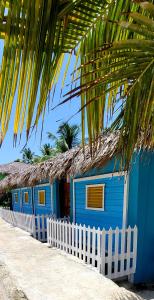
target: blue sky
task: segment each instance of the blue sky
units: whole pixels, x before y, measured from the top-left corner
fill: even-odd
[[[43,144],[49,142],[46,132],[50,131],[54,134],[56,133],[57,129],[61,122],[66,121],[73,115],[76,113],[80,106],[80,100],[81,99],[77,98],[68,103],[57,108],[53,111],[51,110],[46,112],[42,141],[41,140],[40,136],[42,124],[41,119],[40,121],[37,132],[34,131],[30,138],[26,147],[30,147],[35,154],[39,154],[40,144]],[[17,143],[16,147],[13,147],[13,116],[14,108],[13,106],[12,116],[7,134],[3,144],[0,150],[0,164],[10,162],[22,157],[21,151],[25,144],[26,140],[25,135],[25,130],[23,133],[22,138],[20,144]],[[59,80],[54,98],[53,105],[54,107],[60,100],[60,96],[61,84],[63,76],[61,73]],[[76,114],[70,122],[70,123],[75,124],[80,124],[80,114]],[[67,76],[67,82],[70,82],[70,74],[74,65],[72,60]],[[2,59],[3,49],[3,44],[0,40],[0,64]]]

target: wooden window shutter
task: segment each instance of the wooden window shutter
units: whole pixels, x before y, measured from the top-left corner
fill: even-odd
[[[96,209],[104,209],[104,185],[101,185],[97,184],[99,185],[87,186],[87,208]]]
[[[29,199],[29,197],[28,192],[25,192],[24,195],[24,199],[25,203],[28,203]]]
[[[39,204],[41,205],[45,205],[45,190],[40,190],[39,193]]]

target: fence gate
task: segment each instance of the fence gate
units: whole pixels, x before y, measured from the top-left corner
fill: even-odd
[[[49,245],[60,249],[66,251],[66,252],[75,256],[84,261],[85,263],[90,264],[98,269],[100,273],[106,276],[111,279],[114,279],[118,278],[135,273],[136,265],[137,237],[137,227],[135,226],[134,228],[128,227],[128,229],[121,229],[117,228],[113,231],[111,228],[107,231],[103,229],[104,230],[97,229],[94,227],[92,228],[71,223],[64,222],[59,220],[49,219],[47,221],[47,240]]]

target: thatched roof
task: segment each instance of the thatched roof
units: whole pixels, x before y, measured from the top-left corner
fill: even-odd
[[[9,163],[0,165],[0,173],[3,174],[15,174],[15,173],[27,170],[30,167],[27,164],[19,162],[13,162]]]
[[[52,182],[57,178],[59,179],[70,175],[73,176],[77,174],[81,174],[85,172],[94,167],[99,167],[104,165],[107,160],[111,159],[117,150],[117,144],[119,137],[119,133],[117,132],[115,133],[107,133],[106,135],[102,135],[99,139],[99,142],[97,148],[93,157],[91,155],[90,149],[88,145],[85,146],[84,151],[82,147],[76,147],[64,153],[57,155],[56,157],[35,165],[31,165],[27,167],[27,169],[21,171],[16,173],[12,176],[10,175],[3,179],[0,183],[0,189],[13,188],[18,187],[29,186],[33,186],[37,183],[41,181],[46,179]]]
[[[71,175],[82,174],[86,172],[92,168],[97,168],[101,167],[109,160],[114,156],[117,151],[117,146],[119,138],[119,133],[118,131],[115,133],[108,133],[99,137],[99,140],[97,146],[97,150],[96,148],[92,157],[90,149],[88,145],[86,145],[83,153],[83,149],[81,148],[77,155],[74,159],[69,171]]]

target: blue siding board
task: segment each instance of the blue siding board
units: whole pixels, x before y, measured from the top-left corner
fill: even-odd
[[[32,197],[32,189],[30,188],[25,188],[21,190],[21,199],[22,203],[21,207],[23,208],[21,208],[22,212],[28,214],[32,214],[33,212]],[[27,192],[28,192],[29,200],[28,198],[28,203],[25,203],[24,198],[24,193]]]
[[[21,212],[21,200],[20,193],[20,189],[15,189],[17,190],[12,190],[12,207],[13,211]],[[15,202],[15,196],[16,192],[18,195],[18,202]]]
[[[87,225],[98,227],[108,229],[111,227],[114,228],[117,226],[122,227],[123,215],[123,209],[124,187],[124,176],[119,176],[108,178],[98,178],[87,180],[86,181],[86,177],[100,175],[110,173],[117,170],[114,169],[115,165],[115,160],[111,160],[103,169],[95,169],[91,170],[85,174],[81,178],[85,177],[85,180],[75,182],[75,222]],[[86,209],[86,185],[90,185],[93,184],[105,184],[104,199],[104,211],[100,210],[92,210]],[[71,205],[73,205],[72,202],[71,200]]]
[[[120,161],[119,157],[115,158],[114,158],[108,161],[103,167],[104,168],[94,168],[90,170],[89,171],[84,173],[84,175],[81,175],[79,174],[75,177],[78,178],[83,177],[87,177],[91,176],[107,174],[107,173],[120,172],[118,171],[122,168],[120,168]]]
[[[40,185],[33,188],[34,190],[34,199],[35,211],[35,215],[50,214],[52,214],[53,213],[52,208],[52,203],[53,199],[51,199],[51,186],[47,184],[47,185],[40,186],[42,185]],[[38,191],[40,190],[45,190],[45,199],[46,197],[45,205],[40,205],[38,202]]]
[[[134,283],[141,283],[154,282],[154,220],[154,158],[154,152],[145,152],[140,154],[139,154],[136,160],[136,164],[133,165],[130,176],[130,182],[128,214],[128,223],[132,226],[137,225],[138,229],[138,236],[137,259],[137,265],[136,272],[134,276]]]

